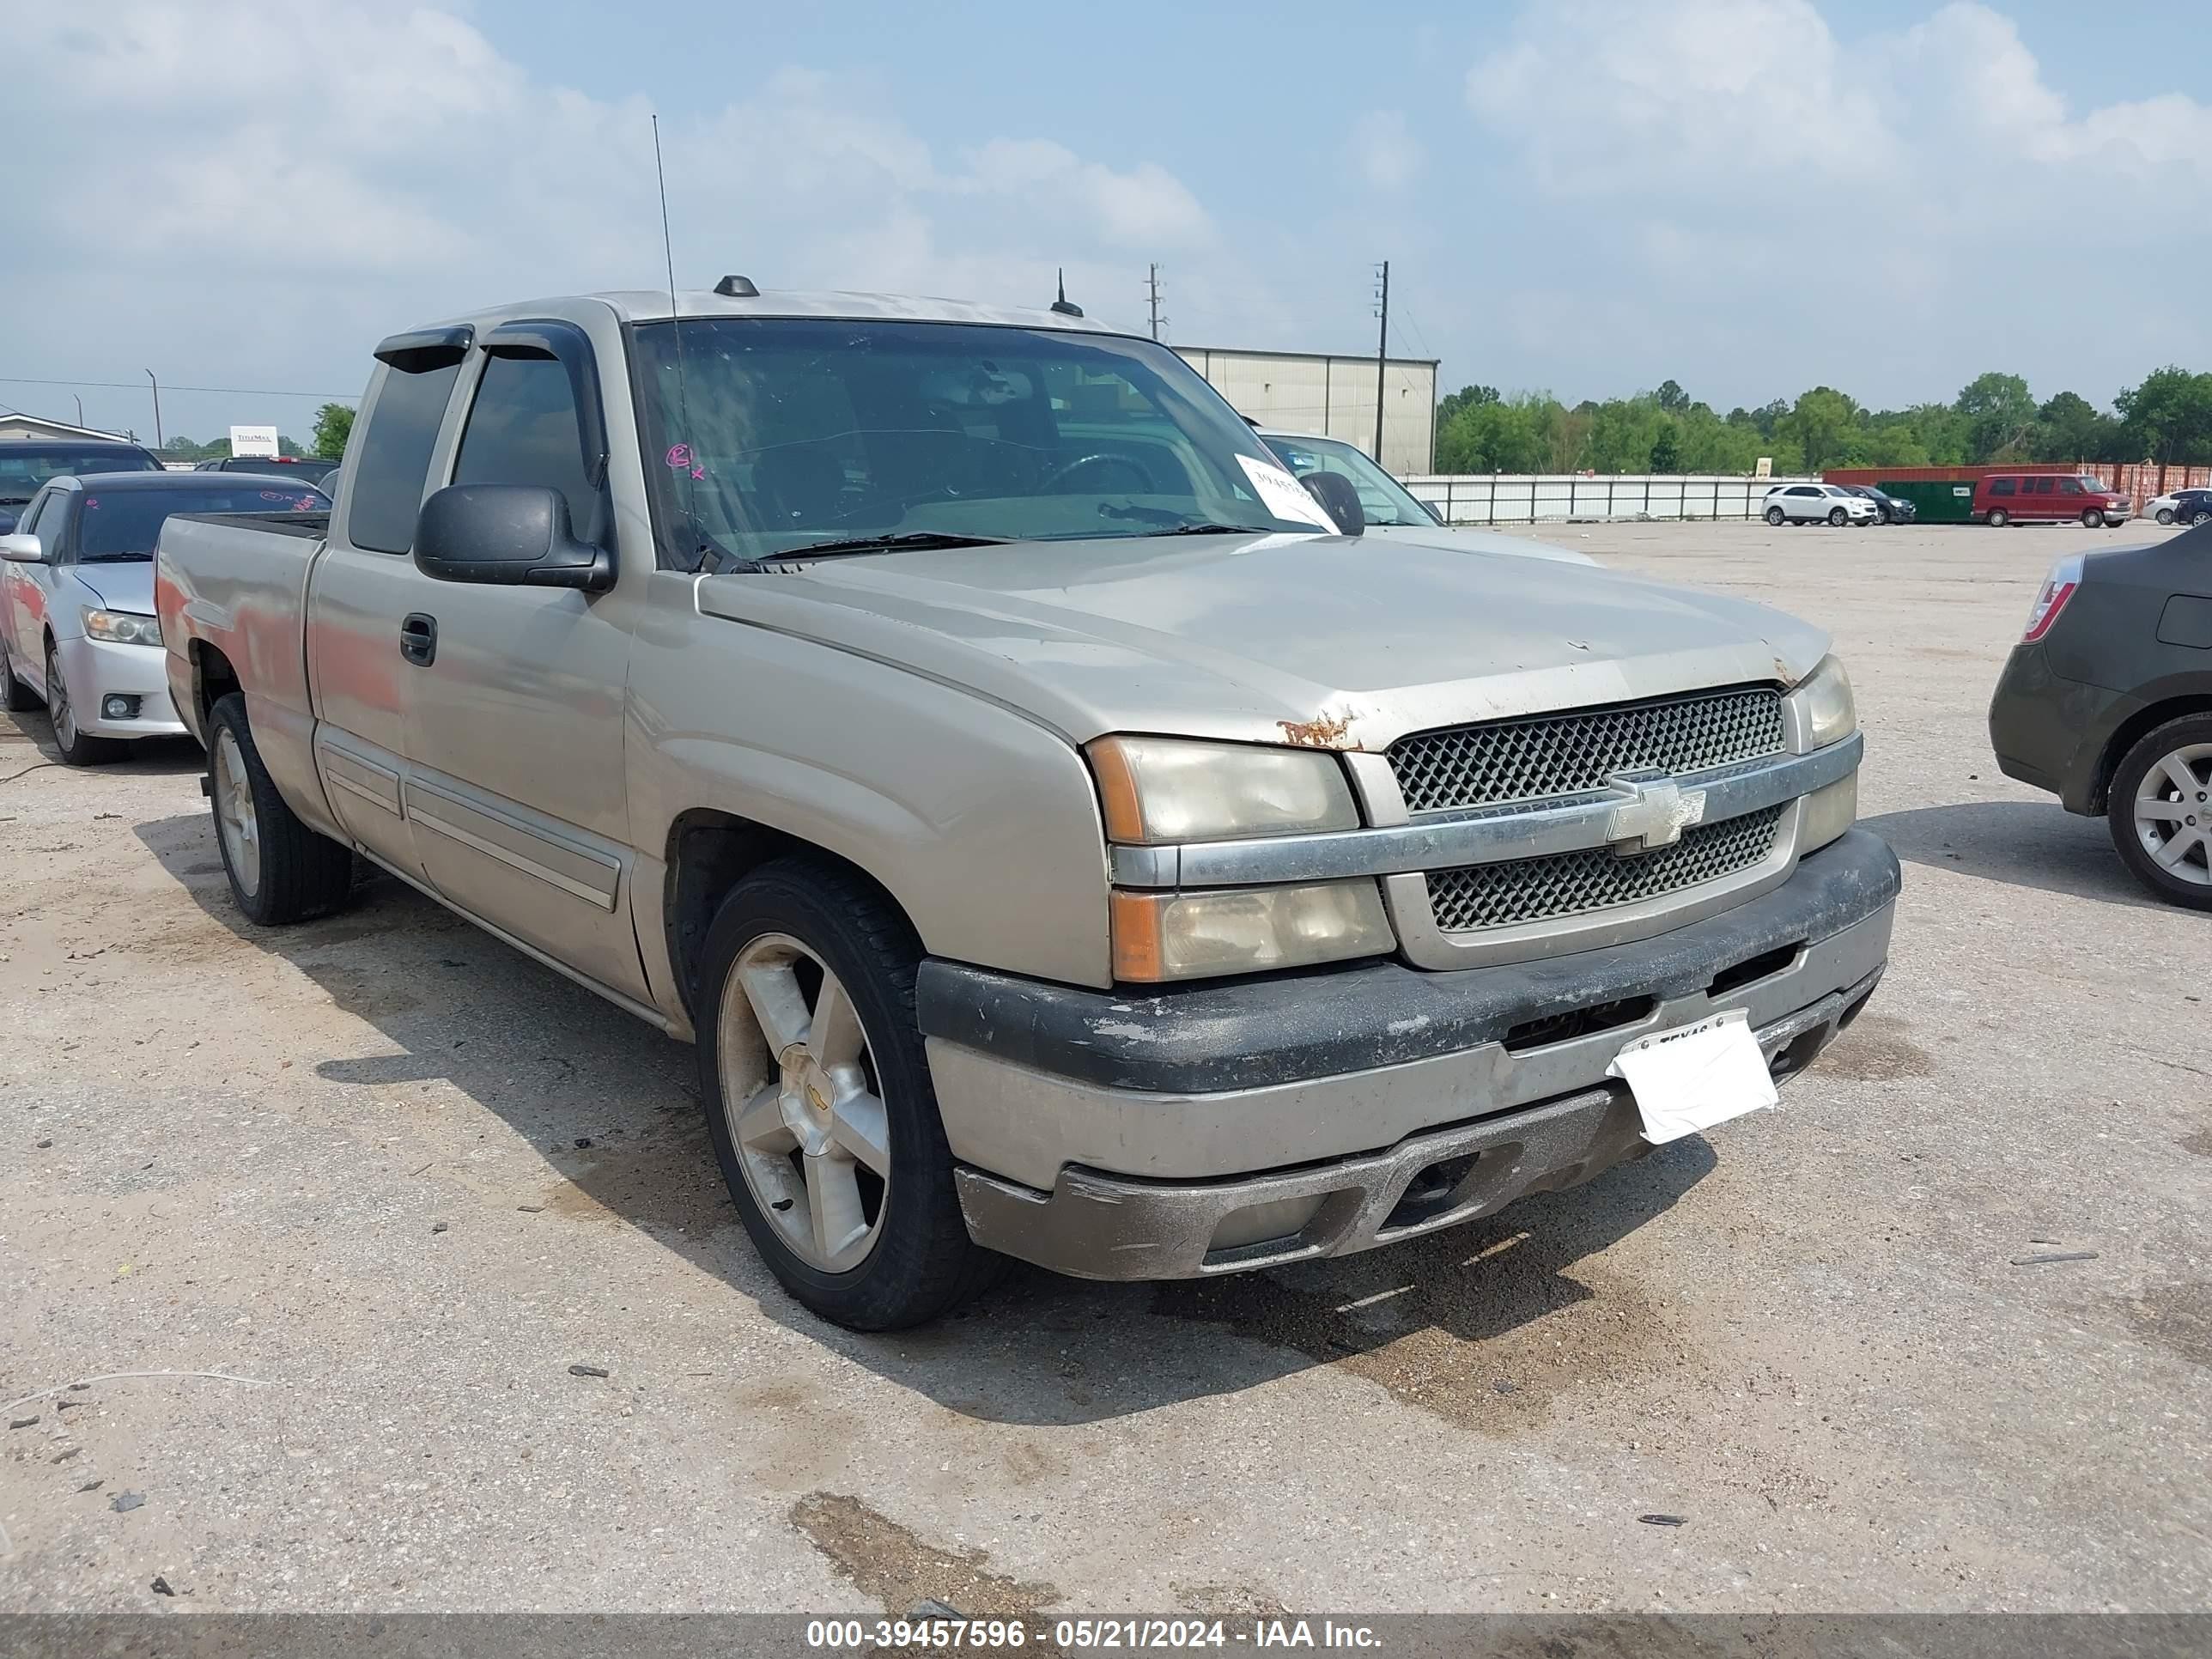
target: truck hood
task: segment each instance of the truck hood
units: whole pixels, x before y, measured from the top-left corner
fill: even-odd
[[[1587,566],[1598,562],[1584,553],[1549,544],[1532,538],[1490,531],[1435,526],[1369,525],[1365,527],[1364,537],[1390,545],[1419,544],[1458,551],[1479,551],[1516,556]]]
[[[969,690],[1038,719],[1078,744],[1115,730],[1380,750],[1408,731],[1537,711],[1618,702],[1713,685],[1797,681],[1826,651],[1821,631],[1752,603],[1662,585],[1592,567],[1504,554],[1325,536],[1270,535],[1188,538],[1127,538],[838,557],[808,565],[696,579],[702,612],[817,641]]]

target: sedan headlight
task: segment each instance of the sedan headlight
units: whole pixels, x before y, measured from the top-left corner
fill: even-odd
[[[1097,782],[1108,839],[1121,844],[1156,844],[1349,830],[1360,823],[1341,765],[1333,753],[1310,750],[1138,737],[1109,737],[1093,742],[1087,750]]]
[[[160,647],[162,643],[158,618],[155,616],[107,610],[86,608],[82,611],[85,633],[92,639],[110,642]]]
[[[1848,675],[1839,659],[1829,655],[1790,695],[1799,710],[1808,750],[1820,748],[1850,736],[1857,728],[1854,696]]]
[[[1382,953],[1395,949],[1395,942],[1375,881],[1361,879],[1297,885],[1169,893],[1114,891],[1111,907],[1113,969],[1116,981],[1147,982],[1286,969]]]

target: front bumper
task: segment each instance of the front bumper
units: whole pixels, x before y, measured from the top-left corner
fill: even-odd
[[[1070,1274],[1115,1279],[1194,1276],[1362,1249],[1489,1212],[1523,1194],[1573,1185],[1647,1149],[1632,1100],[1605,1073],[1626,1042],[1723,1010],[1744,1009],[1780,1076],[1801,1069],[1867,1000],[1886,963],[1899,876],[1895,858],[1876,836],[1857,830],[1803,860],[1789,883],[1730,910],[1638,943],[1504,967],[1431,974],[1388,963],[1123,998],[1028,981],[933,960],[922,966],[918,1005],[964,1214],[978,1243]]]
[[[187,732],[169,697],[165,652],[155,647],[108,642],[83,637],[55,642],[79,731],[89,736],[125,739],[178,736]],[[135,699],[135,713],[125,718],[108,718],[102,714],[103,705],[111,696]]]

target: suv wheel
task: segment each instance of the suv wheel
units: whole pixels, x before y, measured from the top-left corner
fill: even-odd
[[[2099,509],[2087,508],[2081,514],[2081,521],[2084,528],[2095,529],[2103,527],[2105,523],[2104,516]]]
[[[914,981],[921,946],[907,921],[870,884],[828,861],[797,856],[763,866],[725,899],[704,942],[696,1051],[710,1136],[740,1219],[771,1273],[794,1298],[826,1320],[859,1331],[899,1329],[933,1320],[984,1286],[1000,1261],[969,1240],[954,1188],[952,1165],[916,1021]]]
[[[307,919],[338,908],[350,893],[353,857],[350,849],[311,829],[285,804],[260,759],[249,727],[244,696],[234,692],[216,700],[209,721],[209,793],[216,822],[219,849],[235,903],[256,924],[275,927]]]
[[[1781,526],[1785,521],[1785,515],[1783,508],[1778,506],[1771,506],[1765,510],[1765,520],[1770,526]]]
[[[2144,736],[2123,757],[2112,779],[2108,803],[2109,828],[2123,860],[2145,886],[2165,901],[2199,909],[2212,909],[2212,714],[2196,714],[2169,721]]]
[[[98,764],[114,759],[124,746],[119,741],[84,733],[77,724],[76,706],[63,676],[58,652],[50,644],[46,659],[46,703],[56,744],[64,762],[75,767]]]
[[[1992,527],[2004,527],[2009,521],[2009,515],[2008,510],[1999,507],[1989,509],[1986,517],[1986,523]]]
[[[1827,521],[1832,527],[1842,527],[1847,522],[1848,515],[1844,508],[1838,507],[1831,510],[1827,516]]]

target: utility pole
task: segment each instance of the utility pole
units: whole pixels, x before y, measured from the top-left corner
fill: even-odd
[[[1378,266],[1377,314],[1380,319],[1376,372],[1377,406],[1376,416],[1373,459],[1381,465],[1383,438],[1384,380],[1387,360],[1389,271],[1389,261],[1384,260]]]
[[[1155,342],[1160,338],[1162,327],[1169,321],[1160,313],[1161,291],[1157,263],[1149,264],[1147,282],[1150,307],[1151,337]]]
[[[82,428],[84,422],[81,395],[74,395],[76,403],[78,417],[78,425]]]
[[[146,372],[153,389],[153,401],[154,413],[156,427],[156,450],[164,447],[159,400],[158,380],[151,369],[148,368]]]

